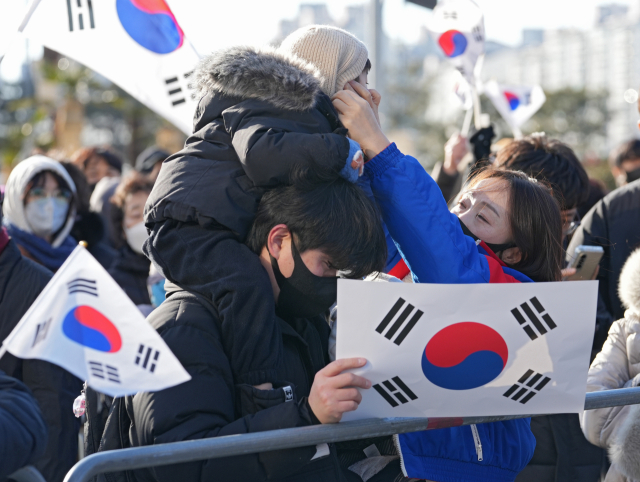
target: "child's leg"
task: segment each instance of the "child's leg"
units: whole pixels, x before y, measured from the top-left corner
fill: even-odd
[[[152,260],[168,280],[189,291],[196,292],[211,300],[219,314],[224,348],[230,360],[236,384],[242,383],[256,385],[276,381],[276,371],[282,358],[282,342],[279,329],[275,320],[275,302],[269,278],[257,255],[239,241],[235,234],[221,226],[212,224],[206,228],[195,224],[188,224],[169,220],[154,227],[147,246]]]

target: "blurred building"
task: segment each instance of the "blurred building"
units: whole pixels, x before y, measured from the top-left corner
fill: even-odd
[[[608,96],[607,109],[610,120],[607,125],[605,142],[591,147],[602,156],[618,144],[632,137],[640,137],[638,127],[637,92],[640,86],[640,10],[621,5],[612,4],[597,7],[595,26],[588,30],[524,30],[522,45],[516,48],[506,48],[493,52],[487,52],[483,72],[485,80],[494,78],[500,82],[518,84],[540,84],[545,91],[551,92],[567,88],[597,92],[606,92]]]

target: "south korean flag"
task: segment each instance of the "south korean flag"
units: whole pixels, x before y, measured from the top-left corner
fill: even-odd
[[[541,283],[455,285],[388,283],[372,283],[350,280],[338,281],[337,358],[364,357],[369,363],[354,372],[372,381],[372,390],[361,390],[363,398],[357,411],[345,414],[343,421],[381,417],[460,417],[582,412],[586,393],[586,380],[596,315],[597,281]]]
[[[48,47],[85,65],[117,84],[138,100],[171,122],[187,134],[191,133],[197,98],[190,77],[200,58],[190,43],[165,0],[41,0],[24,30],[24,34]]]
[[[433,17],[427,26],[433,39],[439,46],[444,55],[464,77],[470,85],[476,85],[476,66],[484,52],[485,39],[484,20],[483,13],[475,2],[471,0],[441,0],[433,11]]]
[[[546,97],[541,87],[537,85],[532,86],[500,84],[493,80],[484,84],[484,93],[491,101],[495,107],[507,123],[513,129],[518,129],[536,113],[546,101]]]

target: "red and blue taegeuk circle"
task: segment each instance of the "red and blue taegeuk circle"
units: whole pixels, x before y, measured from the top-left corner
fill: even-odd
[[[441,330],[430,339],[422,355],[422,369],[425,376],[430,382],[442,388],[453,390],[465,390],[477,388],[490,382],[500,375],[507,363],[508,357],[508,347],[501,335],[493,329],[483,324],[474,322],[461,322],[449,326]]]
[[[62,328],[64,333],[69,339],[86,347],[94,349],[103,352],[114,353],[119,351],[122,345],[122,339],[120,333],[112,322],[100,312],[89,306],[81,305],[75,307],[68,312],[64,319]]]
[[[453,58],[463,54],[467,48],[468,42],[466,36],[458,30],[450,30],[445,32],[439,37],[438,42],[443,51],[448,58]]]
[[[173,52],[182,46],[184,42],[184,34],[172,12],[164,0],[116,0],[116,10],[122,26],[132,39],[146,49],[158,54],[165,54]]]
[[[516,110],[519,106],[520,104],[520,100],[518,96],[512,92],[506,91],[504,91],[504,95],[512,111]]]

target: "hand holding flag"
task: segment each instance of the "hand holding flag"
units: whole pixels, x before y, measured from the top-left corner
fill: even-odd
[[[17,357],[42,359],[60,366],[87,382],[92,388],[111,396],[121,396],[144,391],[156,391],[183,383],[191,378],[160,336],[147,322],[134,304],[98,262],[83,247],[78,246],[61,267],[12,332],[3,343],[0,355],[6,350]]]

